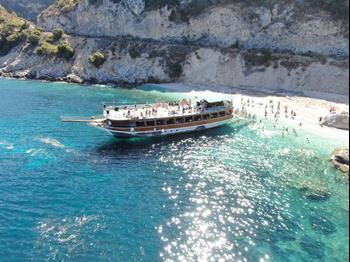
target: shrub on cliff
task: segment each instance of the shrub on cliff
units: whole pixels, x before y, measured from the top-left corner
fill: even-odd
[[[272,57],[271,51],[269,49],[265,48],[261,49],[260,51],[264,61],[270,61]]]
[[[28,42],[32,45],[37,45],[41,39],[42,31],[36,28],[31,28],[29,29],[28,29],[23,32]]]
[[[60,8],[66,8],[72,6],[78,2],[78,0],[56,0],[55,3],[56,6]]]
[[[43,42],[37,49],[36,52],[38,55],[44,56],[44,55],[53,57],[57,55],[58,53],[58,47],[47,42]]]
[[[53,30],[52,35],[53,40],[56,41],[60,40],[64,33],[63,29],[59,28],[57,28]]]
[[[8,54],[9,51],[19,43],[21,38],[19,33],[17,32],[15,33],[10,35],[6,37],[2,36],[0,36],[0,55],[2,56]]]
[[[172,63],[168,64],[169,76],[172,78],[178,78],[182,75],[183,71],[183,67],[182,67],[181,63],[177,62],[178,63]]]
[[[141,55],[140,51],[136,48],[138,47],[131,47],[128,51],[131,58],[134,59],[135,59],[141,56]]]
[[[98,68],[103,65],[106,60],[105,56],[102,53],[98,51],[99,52],[97,52],[93,54],[88,57],[88,61],[97,68]]]
[[[63,42],[65,43],[60,43],[57,48],[58,52],[57,51],[57,55],[59,58],[63,58],[67,60],[71,59],[74,55],[74,50],[70,45],[69,43]]]
[[[260,50],[252,50],[248,52],[243,53],[243,57],[245,61],[246,65],[257,66],[264,65],[268,66],[270,63],[272,59],[272,55],[270,50],[264,48]]]
[[[16,14],[14,13],[9,14],[5,9],[2,9],[0,13],[1,20],[0,27],[0,56],[5,55],[14,47],[24,40],[23,34],[21,32],[28,27],[28,24],[22,19],[18,18]]]

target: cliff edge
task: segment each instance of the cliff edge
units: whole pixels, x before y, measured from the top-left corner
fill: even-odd
[[[305,0],[303,6],[298,5],[299,1],[269,1],[269,4],[257,2],[203,0],[193,1],[102,0],[58,0],[38,17],[38,25],[25,22],[14,27],[8,26],[8,21],[0,29],[0,75],[5,76],[79,82],[130,84],[179,82],[193,84],[234,87],[245,89],[264,89],[278,91],[287,91],[316,97],[321,93],[349,96],[348,26],[346,22],[347,13],[328,10],[318,4],[317,8],[309,8],[300,13],[300,9],[307,4],[311,5],[311,0]],[[344,7],[349,1],[339,0]]]

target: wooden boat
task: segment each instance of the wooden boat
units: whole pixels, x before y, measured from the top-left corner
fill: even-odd
[[[233,106],[231,101],[221,101],[210,103],[205,100],[193,104],[189,101],[185,100],[174,102],[165,102],[154,104],[149,104],[117,106],[104,106],[103,111],[104,118],[100,119],[96,119],[86,120],[90,126],[96,127],[109,133],[116,137],[148,137],[163,136],[191,132],[204,130],[220,126],[229,122],[233,117]],[[77,121],[72,121],[66,120],[66,122],[79,122]]]

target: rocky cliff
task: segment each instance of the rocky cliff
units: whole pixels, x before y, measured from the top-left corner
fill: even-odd
[[[20,38],[15,42],[7,41],[11,38],[7,33],[3,39],[5,44],[12,43],[0,56],[0,75],[27,78],[82,82],[135,84],[139,83],[176,82],[255,89],[284,90],[315,96],[321,92],[342,95],[349,95],[349,67],[347,46],[348,42],[346,14],[327,11],[319,6],[317,11],[313,9],[300,14],[295,1],[289,1],[283,6],[271,0],[270,6],[266,6],[266,1],[256,1],[252,4],[247,5],[250,1],[242,2],[221,0],[175,1],[119,0],[68,0],[58,2],[42,13],[38,19],[40,26],[44,28],[44,33],[39,29],[35,42],[31,41],[32,37],[21,27],[11,31],[11,35],[22,35],[22,31],[28,36]],[[60,31],[58,27],[63,28],[66,33],[57,35]]]
[[[348,0],[305,0],[301,1],[281,0],[258,1],[254,0],[157,0],[71,0],[65,5],[54,5],[41,14],[38,20],[40,26],[47,30],[51,30],[57,27],[62,27],[70,34],[89,36],[102,36],[106,37],[131,36],[144,39],[152,39],[164,42],[189,43],[198,43],[211,46],[229,47],[237,43],[246,49],[259,48],[268,48],[277,52],[285,51],[301,53],[314,52],[337,56],[348,56],[349,35],[348,20]]]
[[[36,21],[37,16],[45,9],[55,2],[53,1],[55,0],[0,0],[0,5],[4,6],[5,8],[11,12],[15,12],[20,16],[24,18],[32,21]]]
[[[260,88],[272,90],[285,90],[308,94],[312,92],[323,92],[343,95],[348,94],[348,73],[349,65],[347,61],[340,61],[332,59],[325,61],[310,57],[294,56],[283,54],[274,54],[267,59],[263,54],[257,53],[241,52],[235,49],[215,48],[166,44],[131,40],[104,40],[92,38],[74,37],[65,36],[65,41],[70,42],[76,51],[73,58],[68,61],[64,59],[47,55],[38,55],[33,47],[27,46],[18,46],[7,55],[0,58],[1,70],[2,75],[53,80],[65,80],[79,82],[111,83],[180,82],[208,85],[218,85],[245,88]],[[88,57],[97,50],[102,50],[106,60],[99,68],[88,62]]]

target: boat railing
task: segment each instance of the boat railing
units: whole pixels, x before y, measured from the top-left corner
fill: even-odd
[[[104,104],[104,109],[107,110],[114,110],[118,108],[119,110],[122,109],[132,109],[149,108],[153,108],[158,104],[162,104],[160,101],[159,103],[149,104],[124,104],[117,104],[119,105],[113,104]],[[226,104],[225,102],[225,105],[216,107],[207,108],[205,111],[207,112],[211,112],[220,110],[220,108],[223,110],[228,108],[232,105],[230,104]],[[196,104],[192,104],[191,107],[196,108],[197,105]]]

